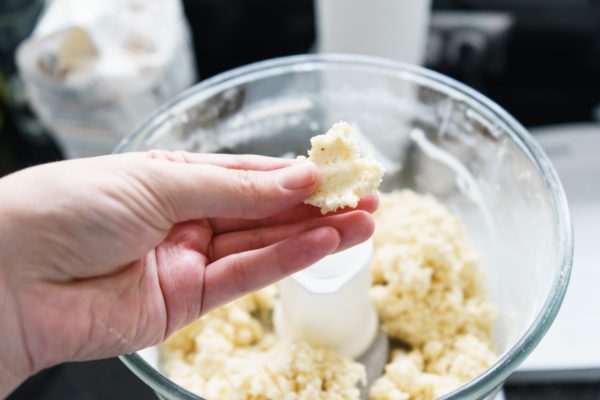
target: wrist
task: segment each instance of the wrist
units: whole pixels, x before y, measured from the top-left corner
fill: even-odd
[[[31,362],[29,354],[24,345],[24,339],[19,318],[19,313],[16,307],[15,298],[11,295],[11,291],[6,267],[0,264],[0,326],[2,326],[2,335],[0,335],[0,398],[6,397],[34,372],[31,366]]]

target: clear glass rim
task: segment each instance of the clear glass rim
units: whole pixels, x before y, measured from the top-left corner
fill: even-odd
[[[480,375],[454,391],[440,398],[446,400],[462,398],[480,398],[504,382],[509,375],[533,350],[552,324],[563,301],[570,276],[573,257],[573,231],[570,213],[564,191],[557,174],[545,153],[523,126],[501,107],[485,96],[453,79],[422,67],[372,56],[343,54],[308,54],[276,58],[251,64],[222,73],[201,82],[182,93],[159,109],[118,145],[114,152],[119,153],[131,150],[134,145],[144,139],[163,123],[172,109],[203,93],[215,93],[232,84],[280,74],[284,72],[318,69],[322,65],[330,65],[377,68],[384,71],[409,74],[418,81],[432,83],[469,103],[474,109],[487,115],[506,127],[506,131],[521,148],[542,178],[553,200],[555,221],[559,235],[558,257],[560,261],[560,268],[540,312],[530,326],[513,347],[502,355],[495,364]],[[121,356],[121,360],[141,379],[159,393],[180,399],[205,400],[180,387],[157,371],[136,353]]]

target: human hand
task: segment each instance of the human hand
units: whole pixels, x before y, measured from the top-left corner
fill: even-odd
[[[301,203],[317,186],[317,170],[310,162],[296,167],[288,160],[256,156],[174,153],[152,151],[61,162],[30,168],[0,179],[0,361],[0,397],[7,394],[26,377],[43,368],[65,361],[99,358],[130,352],[160,342],[173,332],[221,304],[274,282],[313,263],[324,256],[364,241],[372,234],[374,223],[369,213],[377,208],[377,195],[367,195],[359,205],[359,209],[322,216],[319,210]]]

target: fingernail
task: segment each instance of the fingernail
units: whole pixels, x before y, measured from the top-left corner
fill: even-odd
[[[308,162],[304,162],[283,169],[279,172],[276,178],[279,185],[283,188],[289,190],[294,190],[303,188],[313,184],[316,179],[316,173],[315,166]]]

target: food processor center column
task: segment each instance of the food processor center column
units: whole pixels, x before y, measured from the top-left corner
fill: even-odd
[[[368,241],[338,253],[326,257],[309,267],[279,282],[279,300],[274,309],[274,323],[276,332],[281,336],[303,340],[315,346],[325,346],[350,357],[357,358],[367,351],[375,339],[378,330],[377,315],[369,297],[369,291],[371,280],[370,264],[373,246],[371,238]]]

